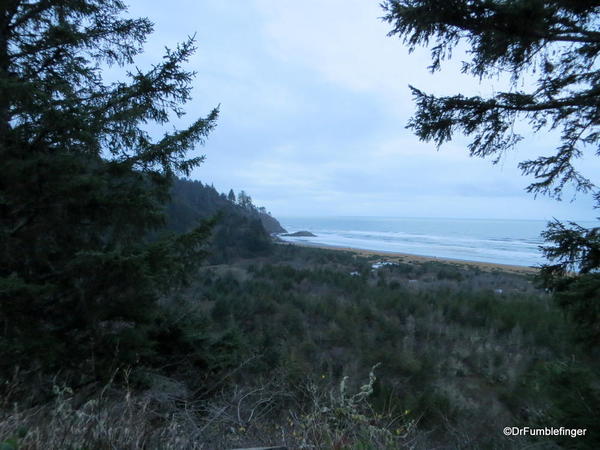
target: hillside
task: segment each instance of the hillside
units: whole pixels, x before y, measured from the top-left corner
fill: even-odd
[[[230,260],[237,257],[251,257],[266,253],[271,245],[270,235],[274,233],[285,233],[286,231],[275,218],[268,213],[265,208],[255,206],[250,197],[242,191],[237,197],[232,192],[227,196],[214,188],[201,182],[183,179],[175,179],[171,191],[171,199],[166,208],[167,222],[167,229],[179,233],[184,233],[190,231],[202,221],[217,217],[217,222],[213,229],[211,251],[211,262],[221,262]]]
[[[572,341],[573,324],[568,321],[547,293],[536,289],[529,276],[469,265],[432,262],[381,264],[379,259],[351,253],[281,244],[273,246],[270,256],[204,267],[187,290],[165,301],[164,325],[157,350],[166,363],[161,366],[144,356],[138,364],[118,373],[105,385],[98,383],[93,391],[61,389],[45,405],[27,408],[23,401],[35,390],[18,395],[19,386],[12,386],[0,416],[0,436],[18,436],[20,428],[27,431],[15,441],[24,448],[60,449],[64,439],[77,448],[138,448],[136,443],[148,441],[150,448],[197,449],[229,449],[279,445],[286,448],[413,449],[500,448],[504,449],[573,447],[571,437],[502,436],[502,427],[511,426],[586,428],[589,436],[575,448],[597,448],[597,415],[599,400],[591,361]],[[18,418],[10,400],[21,399]]]

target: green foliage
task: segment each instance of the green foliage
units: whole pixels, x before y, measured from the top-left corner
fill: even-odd
[[[577,337],[595,352],[600,347],[600,274],[595,273],[593,274],[585,274],[573,279],[563,287],[556,292],[555,296],[558,302],[570,315],[574,323],[579,325],[576,331]]]
[[[212,218],[216,218],[210,249],[210,262],[215,263],[229,262],[241,257],[245,258],[268,254],[271,249],[271,240],[269,233],[285,231],[277,220],[253,205],[242,207],[218,192],[212,186],[204,185],[199,181],[175,179],[171,191],[171,199],[167,207],[167,228],[178,233],[184,233],[195,227],[200,221]]]
[[[527,425],[531,425],[532,418],[535,425],[542,427],[551,424],[556,427],[563,426],[570,429],[586,429],[586,438],[573,439],[567,436],[556,439],[565,448],[579,449],[590,448],[597,448],[600,444],[600,433],[597,426],[600,419],[600,379],[588,365],[584,365],[579,361],[569,360],[571,361],[541,363],[534,368],[526,378],[535,396],[550,399],[550,407],[540,411],[533,408]]]
[[[522,448],[535,443],[530,438],[504,439],[501,435],[503,424],[530,426],[583,425],[596,419],[597,379],[587,354],[567,340],[574,327],[546,293],[536,289],[525,275],[478,270],[455,264],[388,265],[371,272],[369,260],[349,253],[275,244],[272,256],[203,268],[183,293],[165,296],[153,310],[154,318],[149,326],[119,330],[130,333],[143,331],[141,343],[122,348],[137,358],[128,386],[145,389],[114,404],[114,413],[108,413],[105,405],[96,417],[74,397],[72,409],[60,407],[75,420],[60,422],[21,421],[40,431],[29,433],[23,443],[53,435],[90,439],[95,435],[154,436],[159,443],[167,442],[166,426],[177,421],[178,448],[207,445],[220,449],[252,445],[287,445],[294,448],[306,444],[329,448],[397,448],[406,444],[415,448],[464,447],[468,441],[470,448]],[[2,418],[0,409],[0,435],[4,426],[6,436],[16,435],[15,420]],[[355,383],[379,361],[377,382]],[[124,405],[149,414],[118,415]],[[4,412],[11,418],[14,396],[6,398]],[[560,441],[547,438],[537,444],[551,446]],[[146,401],[148,394],[152,400],[145,409],[135,399]],[[365,272],[360,278],[349,274],[355,271]],[[496,287],[503,287],[503,294],[493,293]],[[155,430],[164,430],[166,434],[158,438]],[[588,404],[594,414],[585,415]],[[161,401],[173,402],[168,408]],[[582,446],[590,442],[578,439]]]
[[[596,352],[600,343],[600,280],[598,274],[600,267],[600,228],[596,227],[587,229],[571,221],[568,227],[556,220],[550,223],[542,235],[548,243],[542,250],[551,263],[542,266],[539,278],[543,285],[554,291],[556,300],[570,315],[579,326],[576,332],[578,337],[592,352]]]
[[[542,235],[546,241],[555,244],[543,248],[546,257],[551,261],[556,261],[556,264],[544,266],[542,272],[545,283],[550,286],[556,282],[560,283],[560,279],[565,277],[570,272],[578,271],[585,274],[597,270],[600,266],[600,228],[586,229],[572,222],[569,223],[570,229],[557,220],[549,224],[548,228]]]
[[[418,448],[431,448],[447,440],[451,429],[460,429],[478,443],[496,441],[488,436],[502,432],[497,427],[499,418],[515,424],[520,410],[528,407],[534,387],[522,390],[523,379],[538,358],[560,362],[574,351],[569,342],[570,328],[562,311],[553,304],[549,296],[535,289],[527,277],[499,272],[488,272],[450,264],[389,265],[371,272],[369,260],[346,253],[278,244],[268,261],[259,260],[209,272],[198,281],[197,291],[211,308],[211,315],[220,326],[238,329],[248,346],[258,357],[236,381],[241,383],[273,373],[284,374],[289,385],[303,384],[308,373],[319,383],[348,376],[353,379],[380,361],[380,380],[375,385],[370,402],[377,414],[392,409],[398,412],[409,410],[423,432],[437,430],[439,436]],[[549,394],[539,395],[550,409]],[[503,287],[504,294],[493,293],[495,287]],[[360,278],[349,274],[355,271],[365,272]]]
[[[131,364],[149,352],[148,331],[156,317],[157,297],[182,281],[184,275],[202,256],[210,224],[204,224],[185,236],[149,240],[149,236],[164,226],[163,210],[174,173],[188,174],[203,158],[186,156],[214,127],[218,110],[192,122],[187,128],[168,132],[156,140],[150,137],[148,125],[165,126],[173,116],[184,116],[182,106],[190,97],[192,74],[181,67],[195,50],[193,38],[167,52],[161,61],[144,72],[138,69],[128,73],[125,81],[104,83],[101,67],[106,65],[129,66],[153,27],[147,19],[124,19],[125,7],[121,1],[57,1],[7,2],[0,17],[0,196],[0,325],[2,358],[0,372],[6,373],[16,366],[53,370],[74,368],[81,373],[97,375],[113,360]]]
[[[515,130],[514,123],[528,123],[533,132],[561,131],[553,152],[518,164],[522,172],[535,178],[527,188],[528,192],[560,198],[568,185],[581,192],[592,194],[600,206],[600,189],[575,167],[575,161],[587,151],[596,150],[600,141],[599,123],[600,107],[600,72],[598,65],[600,42],[597,29],[600,16],[597,1],[493,0],[385,0],[382,5],[385,11],[384,20],[392,26],[389,36],[398,36],[413,49],[421,45],[431,49],[431,71],[437,71],[458,45],[465,46],[467,58],[463,65],[462,71],[482,80],[510,74],[509,88],[487,97],[462,95],[440,96],[431,95],[410,86],[418,109],[407,125],[421,140],[434,142],[439,146],[451,140],[457,132],[470,137],[469,151],[472,156],[491,157],[497,163],[505,152],[513,149],[522,138]],[[550,262],[542,267],[541,278],[546,288],[556,292],[556,298],[580,327],[579,335],[593,352],[598,346],[600,319],[596,274],[600,269],[599,227],[587,229],[572,222],[567,226],[554,220],[542,235],[548,244],[542,249]]]
[[[235,203],[236,201],[236,197],[234,192],[231,188],[228,194],[227,198],[230,202]]]
[[[470,60],[463,63],[463,71],[479,78],[493,78],[505,72],[511,74],[512,89],[489,98],[462,96],[436,97],[411,87],[417,106],[417,112],[408,124],[422,140],[433,140],[439,145],[450,140],[457,130],[473,138],[469,146],[471,155],[483,157],[492,156],[499,158],[503,152],[514,147],[521,138],[515,131],[513,125],[517,120],[528,122],[534,131],[559,128],[563,131],[554,155],[523,162],[519,165],[524,173],[534,175],[537,181],[528,186],[528,191],[559,196],[566,183],[572,182],[578,190],[587,191],[594,189],[594,185],[574,168],[572,160],[581,156],[584,148],[595,145],[600,139],[597,129],[599,73],[596,64],[600,49],[596,29],[598,18],[596,1],[492,0],[388,0],[383,3],[384,19],[393,27],[388,35],[398,35],[412,50],[417,46],[431,46],[432,71],[439,70],[444,59],[451,58],[452,50],[460,43],[466,44]],[[530,92],[522,91],[521,80],[532,74],[535,78],[535,88]]]

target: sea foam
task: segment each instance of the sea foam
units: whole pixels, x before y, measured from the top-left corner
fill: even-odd
[[[545,228],[546,222],[542,221],[450,219],[374,218],[333,218],[290,218],[281,220],[284,227],[291,232],[305,230],[315,233],[316,237],[281,237],[286,241],[389,252],[396,252],[435,257],[515,265],[532,266],[542,264],[544,260],[540,247],[543,243],[539,233]]]

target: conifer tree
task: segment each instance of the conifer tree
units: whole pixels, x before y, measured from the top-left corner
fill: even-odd
[[[252,200],[250,196],[243,190],[241,191],[240,191],[237,198],[238,200],[238,204],[242,207],[246,209],[250,209],[252,206]]]
[[[188,173],[202,161],[202,156],[187,156],[197,145],[202,143],[216,123],[217,109],[183,129],[170,131],[155,139],[148,133],[148,125],[159,126],[185,114],[181,106],[189,100],[193,74],[181,68],[195,50],[192,37],[165,53],[162,59],[146,71],[131,67],[152,27],[150,20],[125,18],[126,6],[119,0],[6,0],[0,10],[0,250],[0,375],[16,365],[47,368],[70,367],[95,369],[109,357],[134,362],[151,349],[147,331],[155,314],[157,297],[179,281],[200,255],[208,230],[206,225],[187,235],[150,240],[147,236],[163,226],[163,210],[172,176]],[[119,82],[104,82],[102,67],[117,66],[130,69]]]
[[[556,146],[546,155],[520,162],[522,173],[535,178],[526,191],[536,194],[544,194],[560,199],[567,184],[578,191],[591,193],[600,207],[600,188],[576,167],[575,161],[587,152],[600,154],[600,71],[597,64],[600,51],[600,4],[595,0],[387,0],[382,3],[385,13],[383,19],[392,26],[389,36],[398,36],[413,49],[420,45],[431,48],[431,71],[439,71],[444,60],[450,58],[457,45],[464,43],[469,60],[463,62],[463,72],[480,79],[504,76],[510,80],[510,89],[486,97],[457,94],[441,97],[429,94],[410,86],[418,109],[407,125],[424,141],[433,141],[439,146],[448,141],[458,132],[472,138],[468,148],[472,156],[493,158],[496,163],[505,151],[512,150],[522,138],[515,130],[515,122],[528,123],[534,132],[561,131]],[[544,234],[548,244],[543,250],[551,263],[543,266],[542,272],[547,286],[564,293],[577,286],[573,271],[579,271],[586,278],[581,295],[561,295],[564,306],[573,311],[577,318],[586,317],[586,340],[600,344],[600,274],[600,257],[599,228],[586,229],[573,223],[567,226],[555,221]]]
[[[234,192],[231,188],[228,194],[227,199],[231,202],[235,203],[236,201],[236,197]]]

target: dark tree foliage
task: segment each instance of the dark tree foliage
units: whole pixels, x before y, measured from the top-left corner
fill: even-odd
[[[235,203],[236,201],[235,193],[234,192],[231,188],[228,194],[227,199],[231,202]]]
[[[463,63],[463,72],[482,78],[506,74],[511,76],[513,90],[500,92],[489,98],[463,96],[435,97],[411,87],[418,109],[408,126],[422,139],[435,141],[439,145],[450,140],[457,130],[474,138],[469,147],[471,155],[500,157],[503,152],[512,148],[522,138],[513,131],[515,120],[528,121],[536,132],[548,128],[562,130],[561,139],[553,155],[522,162],[520,166],[525,174],[533,174],[537,180],[527,188],[530,192],[550,194],[559,197],[566,183],[571,182],[582,191],[592,190],[595,186],[572,166],[573,160],[581,156],[584,148],[596,146],[600,137],[597,130],[600,108],[600,73],[596,67],[600,46],[600,32],[598,26],[600,7],[598,1],[572,0],[514,0],[510,1],[488,0],[386,0],[383,5],[386,12],[384,19],[394,27],[389,34],[401,36],[412,50],[419,45],[431,45],[432,71],[439,70],[444,59],[449,58],[454,47],[460,42],[466,43],[472,60]],[[536,76],[535,86],[530,92],[520,91],[518,81],[533,70]]]
[[[181,233],[189,231],[201,221],[215,217],[219,217],[214,227],[209,249],[209,261],[213,263],[229,262],[240,257],[254,257],[267,254],[272,248],[271,240],[269,233],[285,232],[277,220],[253,205],[245,208],[221,195],[212,187],[204,185],[199,181],[176,179],[173,184],[171,191],[171,200],[167,207],[167,225],[168,229]]]
[[[101,68],[111,66],[130,67],[153,26],[147,19],[124,19],[125,6],[120,0],[4,0],[0,13],[0,244],[0,373],[16,366],[54,368],[59,366],[97,369],[107,357],[137,361],[153,344],[147,340],[147,331],[155,314],[157,297],[181,280],[202,253],[202,244],[210,231],[206,224],[185,235],[150,241],[147,236],[164,225],[163,211],[172,177],[178,173],[186,174],[203,159],[186,155],[203,141],[215,124],[217,109],[186,128],[169,132],[156,140],[150,136],[147,125],[165,125],[174,116],[184,116],[182,105],[190,99],[192,74],[181,67],[194,51],[194,42],[191,38],[172,50],[148,70],[130,69],[120,82],[104,82]]]
[[[568,227],[558,221],[554,221],[548,225],[547,230],[542,233],[543,237],[554,244],[544,248],[545,253],[550,260],[558,260],[558,263],[543,265],[541,272],[541,277],[545,285],[555,291],[555,296],[559,304],[567,310],[578,325],[578,336],[581,341],[596,349],[600,348],[600,274],[597,270],[600,266],[600,228],[586,229],[571,221]]]
[[[577,191],[592,193],[600,207],[600,189],[573,165],[586,151],[600,155],[600,71],[597,64],[600,51],[600,2],[588,0],[385,0],[382,5],[385,11],[384,19],[393,27],[388,35],[401,37],[411,50],[419,46],[430,46],[432,60],[431,71],[437,71],[459,43],[465,44],[469,60],[463,63],[462,71],[480,79],[504,75],[511,78],[510,89],[488,97],[456,95],[437,97],[410,86],[418,109],[407,125],[423,140],[435,142],[439,146],[448,141],[458,132],[471,137],[469,151],[472,156],[491,157],[495,162],[523,138],[514,131],[514,123],[528,123],[534,132],[560,130],[560,138],[550,155],[520,162],[522,173],[535,177],[527,189],[531,193],[548,195],[560,199],[565,187],[571,184]],[[549,245],[543,249],[552,263],[543,267],[542,272],[549,287],[567,289],[570,270],[593,273],[600,268],[598,228],[587,230],[572,223],[570,229],[559,223],[552,223],[544,234]],[[533,87],[525,91],[523,85]]]

